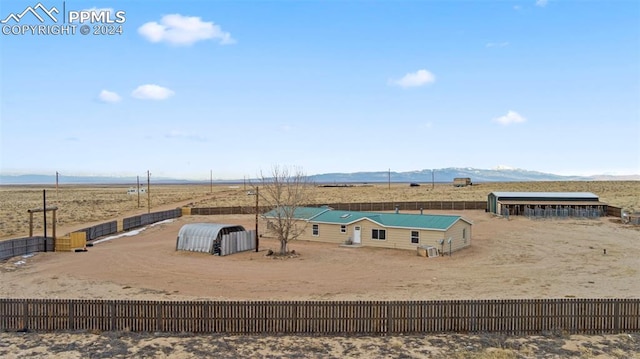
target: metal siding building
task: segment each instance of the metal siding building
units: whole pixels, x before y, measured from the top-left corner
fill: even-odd
[[[176,245],[176,250],[192,251],[197,252],[201,252],[213,254],[220,254],[220,242],[224,234],[228,234],[234,232],[241,232],[245,231],[244,227],[238,225],[234,225],[213,223],[194,223],[182,226],[178,234]]]
[[[597,208],[606,214],[607,204],[600,201],[598,196],[589,192],[493,192],[488,195],[487,206],[487,210],[492,213],[499,214],[503,214],[506,209],[512,215],[523,215],[526,208],[536,207],[544,209],[565,207],[574,209],[579,208]]]

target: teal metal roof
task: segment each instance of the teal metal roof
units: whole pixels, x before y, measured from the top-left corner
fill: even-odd
[[[326,207],[299,207],[295,209],[293,218],[301,220],[306,220],[315,223],[346,224],[350,224],[365,219],[372,221],[384,227],[409,228],[437,230],[446,230],[450,227],[457,221],[461,219],[467,221],[460,216],[454,215],[443,215],[392,213],[362,212],[354,211],[336,210]],[[273,209],[262,216],[269,218],[277,217],[279,209]]]
[[[452,215],[426,215],[398,213],[385,213],[363,212],[336,210],[331,210],[318,214],[309,221],[316,223],[349,224],[363,219],[367,219],[386,227],[415,228],[421,229],[442,230],[446,230],[457,221],[463,217]]]
[[[330,211],[331,209],[327,207],[298,207],[294,209],[293,218],[301,220],[309,220],[326,211]],[[278,217],[279,212],[287,210],[282,208],[276,208],[264,214],[263,216],[269,218],[274,218]],[[280,215],[282,216],[282,212]]]

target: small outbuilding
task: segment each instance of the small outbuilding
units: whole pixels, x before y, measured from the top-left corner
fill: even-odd
[[[471,178],[454,178],[454,179],[453,183],[454,187],[464,187],[472,185]]]
[[[216,255],[224,255],[246,250],[255,249],[255,231],[246,231],[244,227],[239,225],[212,223],[193,223],[182,226],[178,234],[176,245],[176,250],[199,252],[208,253]],[[226,248],[231,246],[231,251]]]

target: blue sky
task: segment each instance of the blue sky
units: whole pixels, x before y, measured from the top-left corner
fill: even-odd
[[[148,169],[153,175],[197,179],[234,179],[269,171],[274,164],[300,166],[309,174],[384,170],[403,171],[450,167],[494,168],[504,166],[561,174],[640,174],[640,2],[634,1],[239,1],[64,1],[65,11],[106,11],[111,21],[120,10],[124,23],[100,24],[115,29],[121,25],[122,35],[80,35],[79,26],[87,23],[93,32],[96,22],[75,23],[77,34],[53,35],[17,34],[15,18],[7,21],[0,37],[0,171],[4,174],[31,173],[78,175],[144,175]],[[2,1],[0,12],[2,19],[36,5],[37,1]],[[63,9],[63,1],[41,1],[46,9]],[[41,23],[28,12],[18,25]]]

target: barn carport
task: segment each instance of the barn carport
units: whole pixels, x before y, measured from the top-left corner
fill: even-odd
[[[488,195],[487,211],[502,215],[524,215],[532,217],[597,217],[606,215],[607,211],[607,204],[600,201],[598,196],[592,193],[586,192],[493,192]]]
[[[193,223],[191,224],[185,224],[179,231],[176,244],[176,250],[180,250],[198,252],[208,253],[216,255],[222,255],[221,250],[221,244],[223,236],[233,233],[240,232],[246,232],[244,227],[239,225],[214,223]]]

